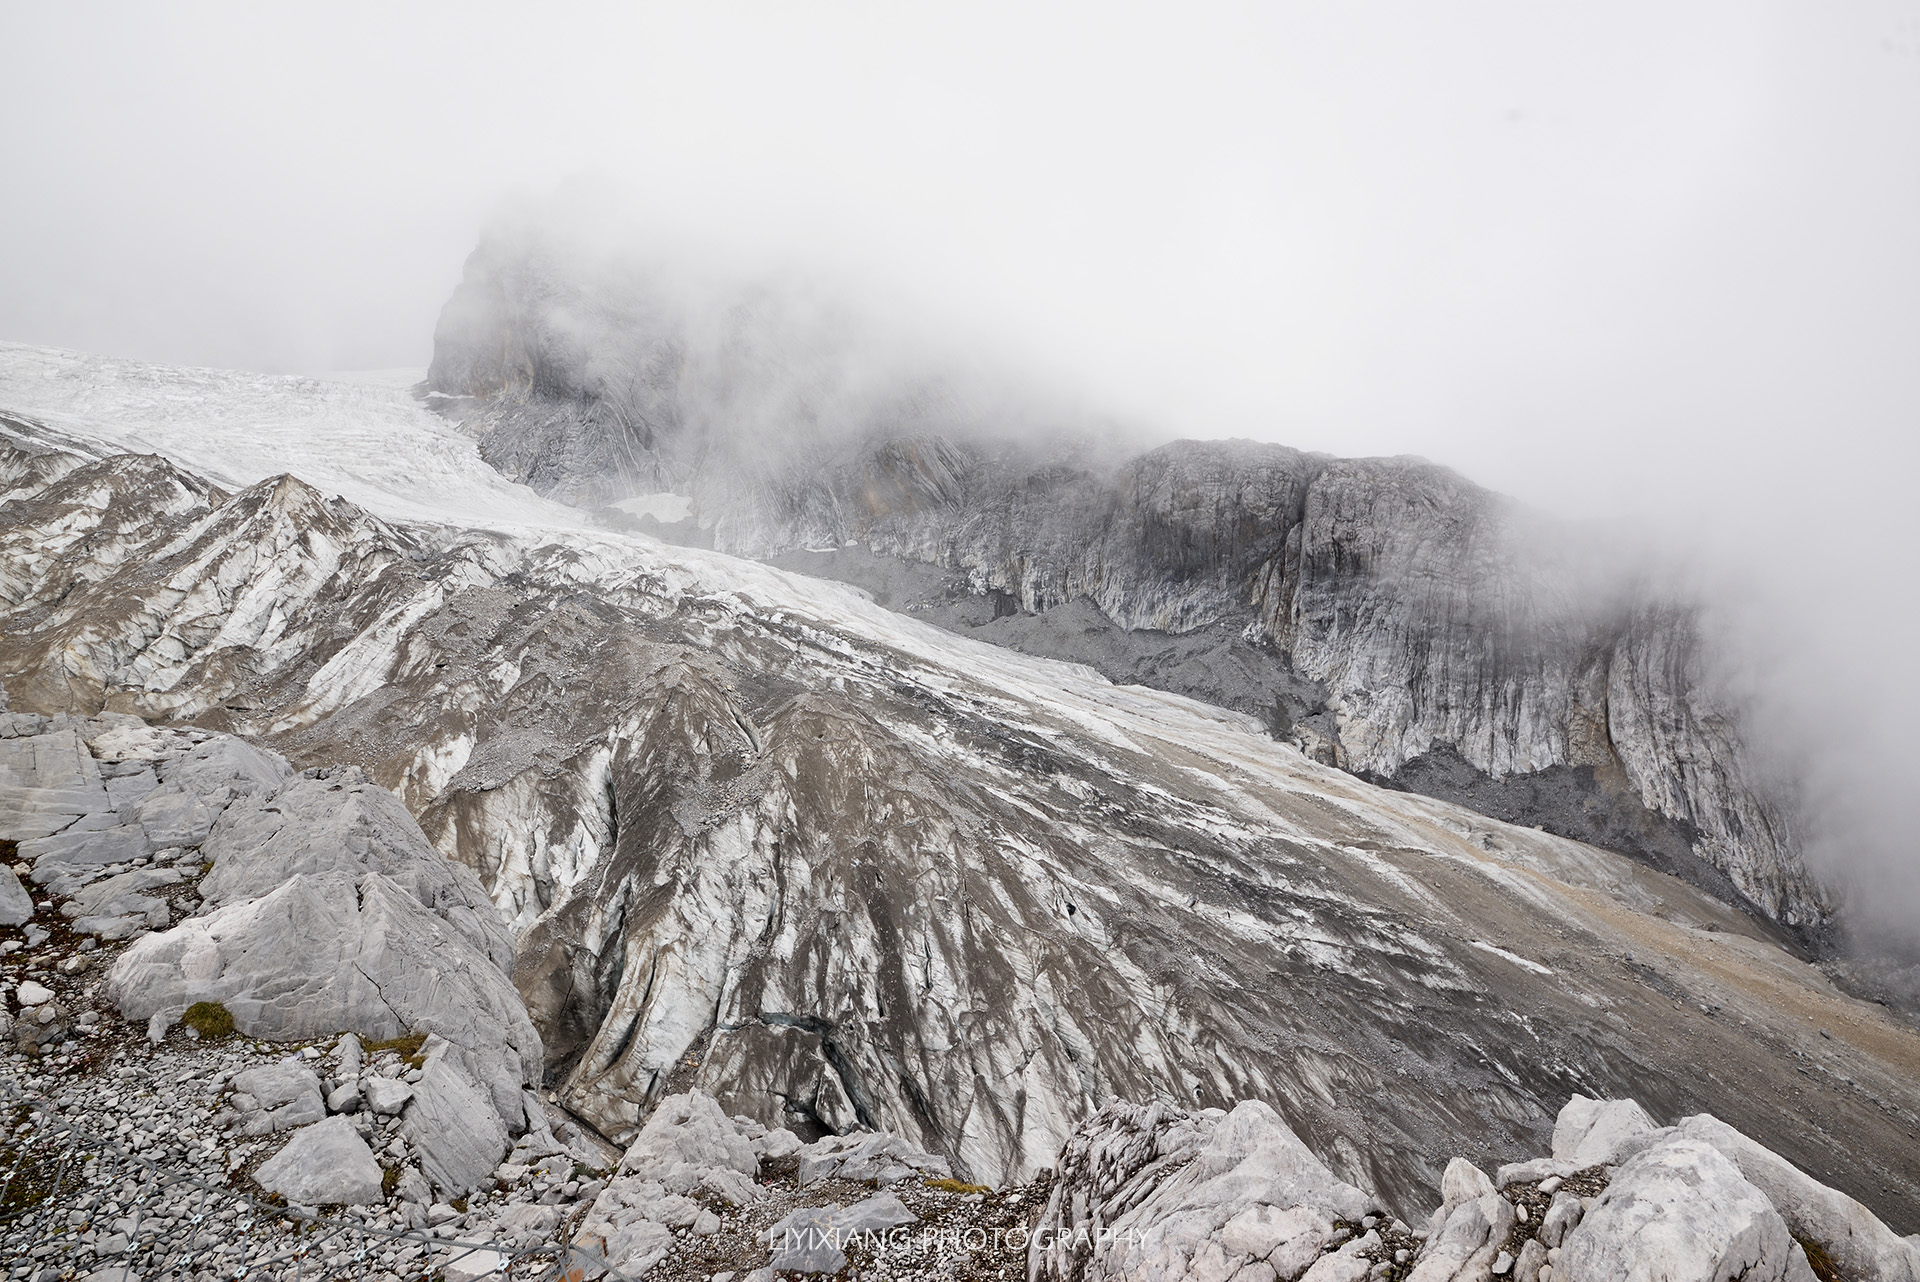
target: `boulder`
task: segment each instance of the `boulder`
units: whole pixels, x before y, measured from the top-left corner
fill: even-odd
[[[54,835],[19,842],[19,855],[32,863],[32,879],[43,884],[64,876],[83,876],[110,865],[128,863],[151,854],[153,847],[142,827],[137,824],[121,824],[110,810],[77,820],[72,826]]]
[[[176,868],[138,868],[128,872],[98,880],[74,889],[69,902],[61,907],[62,915],[69,919],[131,915],[153,920],[152,925],[163,926],[167,924],[164,901],[146,892],[176,885],[184,880],[184,874]]]
[[[1484,1193],[1443,1208],[1438,1227],[1431,1231],[1408,1277],[1408,1282],[1482,1282],[1492,1276],[1492,1267],[1515,1221],[1513,1206],[1491,1188],[1491,1182],[1475,1168],[1475,1174],[1488,1185]]]
[[[1556,1282],[1638,1282],[1643,1279],[1662,1279],[1666,1282],[1815,1282],[1807,1258],[1766,1196],[1712,1145],[1693,1137],[1671,1136],[1629,1158],[1565,1240],[1553,1272]]]
[[[487,1092],[460,1069],[443,1044],[429,1047],[426,1067],[403,1114],[403,1124],[422,1169],[436,1188],[459,1197],[486,1181],[509,1148],[509,1131]]]
[[[1535,1237],[1546,1247],[1551,1248],[1561,1245],[1566,1237],[1578,1224],[1584,1213],[1584,1207],[1581,1197],[1563,1191],[1556,1193],[1543,1216]]]
[[[77,732],[69,728],[29,736],[0,739],[0,813],[7,816],[7,836],[21,843],[23,856],[29,839],[47,838],[68,828],[82,817],[113,810],[93,757]]]
[[[862,1132],[843,1136],[829,1136],[792,1150],[800,1155],[798,1178],[802,1185],[830,1178],[859,1182],[872,1181],[887,1186],[916,1173],[942,1178],[951,1176],[951,1167],[945,1158],[924,1152],[896,1135]],[[784,1147],[782,1141],[774,1140],[774,1147]],[[775,1136],[792,1133],[782,1131],[769,1133]],[[754,1143],[757,1151],[766,1137]]]
[[[1634,1100],[1602,1101],[1575,1094],[1557,1116],[1552,1142],[1552,1158],[1570,1171],[1620,1163],[1651,1145],[1663,1133]]]
[[[266,896],[295,877],[346,877],[357,883],[371,873],[384,878],[443,921],[444,930],[459,934],[505,976],[512,973],[514,954],[511,936],[472,870],[453,863],[428,844],[417,823],[396,796],[350,772],[340,772],[345,783],[328,776],[295,780],[260,805],[229,807],[201,848],[213,866],[201,882],[201,893],[210,903],[225,905]]]
[[[145,763],[112,763],[96,762],[113,809],[124,818],[132,819],[131,811],[139,802],[159,786],[159,781],[153,769]]]
[[[278,791],[294,773],[284,757],[228,735],[217,735],[162,763],[158,772],[162,782],[196,794],[217,794],[224,791],[233,796],[267,797]]]
[[[259,1129],[286,1130],[320,1120],[326,1116],[319,1078],[298,1059],[288,1058],[277,1063],[241,1072],[233,1080],[234,1091],[246,1101],[251,1101],[253,1108],[264,1115],[268,1125]]]
[[[155,845],[161,847],[192,847],[202,845],[233,796],[231,790],[223,787],[212,793],[196,792],[180,784],[170,783],[161,786],[143,796],[132,808],[132,817],[141,825]]]
[[[1060,1158],[1060,1173],[1040,1222],[1029,1272],[1033,1279],[1066,1282],[1085,1277],[1167,1278],[1244,1276],[1247,1282],[1295,1282],[1339,1236],[1335,1221],[1356,1221],[1381,1211],[1376,1199],[1335,1177],[1268,1104],[1243,1100],[1229,1113],[1210,1110],[1194,1115],[1163,1105],[1111,1104],[1077,1131]]]
[[[413,1087],[406,1082],[391,1078],[371,1076],[363,1081],[364,1098],[370,1110],[380,1115],[398,1115],[414,1094]]]
[[[279,1152],[260,1166],[254,1176],[259,1185],[293,1202],[309,1206],[379,1204],[383,1199],[382,1170],[368,1146],[344,1117],[334,1117],[299,1129]]]
[[[0,864],[0,926],[15,926],[23,924],[31,918],[34,912],[34,905],[29,893],[23,886],[11,868]]]
[[[288,1040],[321,1037],[344,1029],[372,1039],[389,1039],[415,1030],[438,1034],[452,1044],[465,1072],[487,1088],[496,1114],[518,1127],[524,1116],[523,1086],[536,1082],[541,1062],[540,1041],[511,982],[470,938],[397,884],[375,872],[356,880],[338,871],[318,876],[299,874],[261,898],[235,903],[133,943],[114,966],[103,990],[127,1020],[144,1022],[158,1011],[176,1014],[197,1001],[221,1001],[233,1014],[236,1028],[248,1035]]]
[[[1677,1129],[1680,1135],[1706,1143],[1734,1163],[1743,1178],[1762,1192],[1796,1237],[1820,1245],[1844,1276],[1882,1282],[1920,1282],[1920,1242],[1897,1235],[1858,1201],[1817,1181],[1784,1159],[1708,1113],[1682,1119]]]
[[[697,1090],[662,1099],[625,1155],[619,1169],[622,1174],[658,1175],[679,1164],[725,1168],[750,1176],[758,1173],[758,1158],[751,1145],[711,1096]]]

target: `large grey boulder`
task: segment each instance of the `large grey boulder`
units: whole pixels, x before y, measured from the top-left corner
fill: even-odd
[[[877,1235],[916,1221],[918,1217],[891,1192],[883,1192],[846,1207],[836,1204],[825,1207],[796,1209],[761,1232],[756,1240],[772,1249],[771,1268],[777,1271],[812,1273],[836,1273],[848,1263],[843,1249],[850,1241],[865,1235]]]
[[[523,1087],[538,1082],[541,1043],[510,980],[472,941],[472,934],[422,906],[411,892],[377,872],[355,878],[337,871],[322,875],[299,874],[260,898],[241,901],[134,942],[110,971],[104,993],[127,1019],[143,1023],[159,1012],[175,1017],[195,1001],[219,1001],[231,1011],[240,1032],[275,1039],[317,1038],[346,1030],[368,1039],[390,1039],[416,1030],[445,1037],[468,1077],[483,1085],[498,1115],[519,1126],[524,1112]]]
[[[1458,1157],[1451,1160],[1442,1178],[1442,1204],[1430,1224],[1428,1238],[1408,1278],[1410,1282],[1482,1282],[1491,1275],[1493,1265],[1516,1219],[1512,1205],[1496,1191],[1492,1180],[1472,1163]]]
[[[7,816],[7,836],[23,843],[62,832],[83,816],[111,811],[112,806],[94,760],[78,732],[70,727],[30,736],[0,739],[0,813]]]
[[[796,1178],[803,1185],[830,1178],[890,1185],[915,1173],[936,1177],[951,1177],[951,1167],[946,1158],[922,1151],[899,1136],[884,1133],[860,1132],[849,1135],[827,1137],[797,1148],[800,1159]],[[756,1145],[756,1151],[764,1151],[762,1146]]]
[[[136,915],[150,920],[151,924],[161,926],[167,924],[164,901],[148,892],[180,884],[185,875],[176,868],[138,868],[122,874],[101,879],[73,889],[69,902],[61,907],[62,915],[71,920],[86,917]]]
[[[424,1172],[437,1188],[451,1196],[462,1196],[487,1179],[508,1150],[510,1138],[507,1126],[487,1092],[470,1078],[448,1053],[445,1042],[430,1042],[424,1071],[403,1114],[403,1124]]]
[[[11,868],[0,865],[0,926],[22,925],[33,916],[34,905],[30,895]]]
[[[133,818],[131,812],[136,805],[159,786],[157,774],[149,764],[142,762],[109,763],[96,761],[112,808],[124,818]]]
[[[1160,1104],[1139,1107],[1115,1101],[1074,1134],[1061,1158],[1060,1173],[1041,1221],[1029,1274],[1056,1282],[1108,1277],[1168,1282],[1191,1276],[1250,1282],[1290,1282],[1301,1277],[1339,1236],[1335,1221],[1357,1221],[1380,1210],[1375,1198],[1335,1177],[1268,1104],[1243,1100],[1229,1114],[1210,1109],[1194,1116]]]
[[[382,1183],[383,1172],[370,1149],[345,1117],[334,1117],[297,1130],[287,1144],[259,1167],[254,1177],[261,1186],[293,1202],[309,1206],[377,1204],[383,1200]]]
[[[1817,1181],[1784,1159],[1708,1113],[1682,1119],[1677,1129],[1680,1135],[1708,1144],[1736,1165],[1741,1175],[1764,1194],[1795,1236],[1820,1245],[1845,1277],[1870,1282],[1920,1282],[1920,1240],[1900,1237],[1856,1200]]]
[[[287,1059],[275,1064],[258,1067],[238,1074],[233,1082],[237,1102],[244,1113],[250,1114],[248,1129],[254,1133],[292,1129],[324,1118],[326,1114],[318,1077],[297,1059]]]
[[[284,757],[228,735],[218,735],[159,765],[158,774],[163,783],[203,796],[224,791],[233,796],[271,796],[295,773]]]
[[[430,846],[410,813],[393,793],[369,783],[357,769],[347,768],[322,777],[297,779],[258,804],[229,807],[201,848],[213,866],[201,883],[201,894],[217,906],[265,896],[295,877],[343,875],[357,880],[375,873],[404,890],[422,907],[431,910],[506,975],[514,963],[513,941],[475,875]]]
[[[19,842],[20,857],[31,861],[33,880],[44,884],[61,877],[78,874],[84,877],[110,865],[127,863],[152,854],[153,847],[144,829],[138,824],[122,824],[112,810],[104,810],[82,818],[57,834]]]
[[[1761,1191],[1745,1179],[1736,1165],[1704,1140],[1674,1135],[1630,1158],[1564,1242],[1553,1273],[1557,1282],[1734,1282],[1815,1282],[1804,1253],[1791,1237],[1786,1222]]]
[[[620,1163],[619,1174],[659,1182],[671,1193],[687,1193],[702,1189],[737,1205],[746,1203],[759,1193],[752,1180],[760,1168],[752,1143],[724,1113],[716,1101],[701,1091],[666,1097],[658,1105]]]
[[[716,1199],[741,1206],[764,1194],[754,1179],[759,1166],[748,1131],[763,1130],[749,1121],[743,1125],[728,1118],[714,1099],[698,1090],[661,1100],[582,1221],[577,1239],[627,1276],[639,1277],[661,1260],[673,1244],[673,1230],[693,1227],[703,1213],[702,1204]],[[834,1258],[830,1248],[817,1257],[822,1261]],[[802,1262],[785,1267],[801,1270]]]
[[[1663,1133],[1635,1100],[1595,1100],[1579,1094],[1573,1095],[1557,1116],[1552,1141],[1552,1158],[1573,1170],[1620,1163],[1654,1143]]]
[[[1586,1169],[1619,1164],[1672,1132],[1670,1128],[1658,1128],[1635,1100],[1597,1100],[1575,1093],[1559,1111],[1553,1134],[1551,1156],[1500,1166],[1493,1183],[1502,1189],[1513,1183],[1567,1175]]]
[[[146,831],[150,839],[159,847],[191,847],[201,845],[232,798],[231,790],[223,787],[211,792],[196,792],[179,783],[167,783],[159,786],[142,797],[132,808],[132,816]]]

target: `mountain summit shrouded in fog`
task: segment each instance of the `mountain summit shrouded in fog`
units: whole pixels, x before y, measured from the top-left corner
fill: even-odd
[[[1702,883],[1773,922],[1817,934],[1832,914],[1828,899],[1803,868],[1792,809],[1743,744],[1736,710],[1723,699],[1690,602],[1660,587],[1652,566],[1610,566],[1601,531],[1561,527],[1420,460],[1341,460],[1253,442],[1176,442],[1135,453],[1031,404],[974,397],[870,343],[852,318],[773,285],[710,293],[548,224],[513,221],[481,244],[439,323],[429,385],[438,403],[478,436],[483,456],[515,480],[668,536],[858,582],[883,600],[969,633],[1247,711],[1330,764],[1637,855]]]

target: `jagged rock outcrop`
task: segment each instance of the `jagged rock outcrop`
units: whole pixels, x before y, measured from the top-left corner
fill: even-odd
[[[1190,662],[1122,663],[1101,670],[1251,711],[1341,768],[1636,855],[1782,924],[1817,935],[1833,915],[1828,895],[1805,869],[1787,788],[1756,764],[1702,642],[1693,604],[1607,563],[1601,535],[1556,527],[1442,469],[1415,459],[1340,460],[1252,442],[1174,442],[1127,459],[1063,417],[963,396],[921,366],[876,376],[857,340],[783,322],[782,294],[749,290],[734,307],[698,308],[658,273],[530,222],[496,227],[475,251],[437,329],[430,386],[507,475],[572,503],[601,504],[674,490],[690,512],[670,529],[646,518],[645,529],[746,555],[777,558],[881,590],[899,578],[888,562],[942,571],[923,615],[970,631],[1008,610],[1042,614],[1086,599],[1120,629],[1153,633],[1159,650],[1182,649],[1176,638],[1223,625],[1230,633]],[[1025,649],[1098,664],[1105,656],[1067,628],[1026,630]],[[985,617],[961,604],[970,595],[995,601]],[[1235,635],[1260,656],[1251,666],[1235,650]]]
[[[1046,1166],[1078,1122],[1114,1095],[1200,1105],[1258,1098],[1276,1105],[1339,1178],[1402,1207],[1425,1201],[1442,1176],[1434,1154],[1463,1150],[1485,1163],[1541,1148],[1554,1106],[1572,1090],[1638,1096],[1668,1115],[1708,1109],[1805,1165],[1844,1135],[1857,1165],[1835,1180],[1868,1205],[1901,1207],[1920,1185],[1905,1127],[1920,1123],[1913,1032],[1836,995],[1748,919],[1694,890],[1615,855],[1355,779],[1275,742],[1251,719],[956,637],[877,607],[854,591],[726,556],[607,533],[433,527],[360,510],[300,481],[271,477],[239,486],[209,510],[129,524],[96,576],[11,611],[0,626],[0,665],[28,722],[111,707],[252,735],[310,769],[349,758],[402,799],[435,849],[472,869],[516,940],[515,981],[544,1040],[546,1088],[617,1141],[629,1140],[658,1099],[696,1086],[764,1126],[883,1131],[947,1159],[958,1178],[1000,1182]],[[75,468],[4,505],[7,529],[57,527]],[[455,907],[398,878],[380,910],[430,915],[456,941]],[[146,787],[138,743],[174,732],[111,723],[123,789]],[[261,818],[230,776],[206,840]],[[355,885],[374,884],[402,844],[366,847]],[[112,807],[99,735],[83,790]]]
[[[0,832],[47,832],[17,844],[34,881],[68,900],[61,910],[75,932],[106,942],[134,938],[99,987],[105,1000],[157,1039],[196,1005],[213,1003],[233,1029],[256,1037],[293,1042],[346,1031],[377,1040],[432,1034],[425,1074],[404,1105],[430,1167],[437,1145],[460,1143],[483,1156],[429,1171],[444,1187],[465,1188],[487,1175],[513,1135],[545,1123],[527,1091],[541,1081],[541,1043],[511,980],[513,942],[474,874],[430,847],[400,802],[352,767],[296,775],[284,758],[235,739],[195,730],[158,730],[121,713],[93,718],[35,718],[29,733],[0,741]],[[303,1066],[259,1069],[237,1083],[261,1132],[318,1122],[328,1112],[318,1079]],[[212,817],[187,846],[177,828],[158,839],[142,826],[147,802],[165,791],[191,805],[164,810],[166,824],[183,808]],[[26,1027],[34,1051],[72,1033],[58,1015]],[[145,782],[115,800],[100,774]]]
[[[1421,1233],[1393,1220],[1366,1193],[1338,1182],[1271,1109],[1242,1102],[1229,1112],[1114,1103],[1079,1128],[1067,1145],[1045,1209],[1033,1230],[1029,1275],[1044,1282],[1251,1280],[1266,1282],[1353,1282],[1386,1276],[1416,1282],[1638,1282],[1728,1282],[1740,1278],[1811,1282],[1810,1251],[1829,1275],[1867,1282],[1906,1282],[1920,1273],[1920,1238],[1901,1239],[1861,1208],[1816,1224],[1794,1208],[1849,1201],[1715,1118],[1694,1116],[1676,1127],[1654,1128],[1637,1103],[1575,1097],[1557,1119],[1555,1157],[1510,1165],[1497,1185],[1471,1163],[1457,1157],[1447,1167],[1440,1206]],[[1763,1192],[1724,1151],[1745,1151],[1749,1166],[1768,1170],[1780,1194]],[[1532,1172],[1571,1153],[1584,1165],[1564,1175]]]

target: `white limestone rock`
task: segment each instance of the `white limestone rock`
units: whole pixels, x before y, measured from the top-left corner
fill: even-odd
[[[1490,1180],[1476,1170],[1480,1180],[1486,1182],[1486,1191],[1442,1208],[1443,1218],[1422,1247],[1407,1282],[1482,1282],[1491,1277],[1493,1264],[1515,1221],[1513,1206],[1492,1189]]]
[[[485,1181],[507,1152],[510,1141],[509,1131],[486,1091],[457,1066],[445,1043],[426,1047],[427,1062],[401,1122],[423,1171],[436,1188],[453,1196],[462,1196]]]
[[[234,796],[268,797],[278,791],[294,773],[284,757],[229,735],[216,735],[161,764],[158,771],[161,781],[201,795],[216,795],[224,790]]]
[[[1060,1173],[1041,1220],[1030,1274],[1054,1282],[1080,1278],[1179,1279],[1187,1276],[1293,1282],[1315,1264],[1337,1235],[1335,1221],[1358,1221],[1381,1210],[1373,1197],[1337,1179],[1265,1103],[1244,1100],[1227,1114],[1212,1109],[1193,1116],[1161,1104],[1139,1107],[1115,1101],[1074,1134],[1061,1158]]]
[[[239,902],[136,941],[109,973],[104,992],[126,1019],[144,1021],[157,1011],[179,1012],[197,1001],[219,1001],[233,1013],[236,1028],[249,1035],[279,1039],[314,1038],[344,1029],[372,1039],[390,1039],[415,1030],[439,1034],[453,1044],[466,1071],[487,1087],[496,1113],[519,1126],[524,1120],[523,1086],[538,1081],[541,1044],[510,981],[468,935],[424,907],[405,889],[377,872],[354,879],[335,871],[317,876],[299,874],[261,898]]]
[[[1898,1236],[1858,1201],[1819,1182],[1784,1159],[1708,1113],[1682,1119],[1677,1128],[1679,1135],[1708,1144],[1736,1165],[1742,1177],[1762,1192],[1795,1236],[1820,1245],[1845,1277],[1871,1282],[1920,1282],[1920,1240]]]
[[[363,1084],[364,1095],[369,1109],[376,1114],[389,1116],[399,1114],[414,1094],[414,1088],[404,1081],[375,1075],[365,1078]]]
[[[1656,1278],[1676,1282],[1815,1282],[1804,1253],[1791,1237],[1786,1222],[1761,1191],[1745,1179],[1736,1165],[1704,1140],[1672,1135],[1628,1160],[1564,1242],[1553,1273],[1557,1282],[1636,1282]]]
[[[68,828],[83,816],[111,812],[112,806],[95,762],[78,732],[69,727],[28,736],[0,739],[0,814],[6,814],[8,835],[22,844],[22,856],[31,859],[26,849],[31,839],[46,838]]]
[[[1552,1143],[1553,1159],[1571,1171],[1597,1166],[1618,1164],[1645,1149],[1667,1132],[1656,1126],[1636,1100],[1596,1100],[1577,1094],[1572,1096],[1557,1116]]]
[[[916,1173],[938,1178],[951,1176],[951,1166],[945,1158],[918,1149],[898,1136],[883,1133],[863,1132],[827,1137],[792,1150],[800,1155],[797,1179],[803,1185],[830,1178],[859,1182],[868,1180],[887,1186]],[[784,1142],[775,1141],[774,1147],[784,1146]],[[758,1150],[764,1140],[754,1145]]]
[[[233,1081],[234,1091],[254,1104],[248,1111],[257,1111],[264,1119],[264,1125],[254,1125],[255,1132],[287,1130],[321,1120],[327,1115],[318,1077],[298,1059],[289,1058],[278,1063],[248,1070],[237,1075]]]
[[[382,1202],[382,1171],[371,1150],[345,1117],[333,1117],[298,1129],[284,1147],[260,1166],[254,1177],[261,1186],[295,1203],[311,1206],[338,1204],[370,1205]]]
[[[195,792],[180,784],[170,783],[158,787],[144,796],[132,808],[132,815],[158,847],[194,847],[204,843],[232,796],[230,790],[223,788],[213,793]]]
[[[423,908],[431,911],[504,974],[511,974],[514,958],[512,939],[472,871],[450,861],[428,844],[412,816],[391,792],[367,782],[357,769],[349,768],[316,778],[294,780],[262,804],[228,810],[201,849],[214,866],[201,882],[201,892],[212,904],[225,905],[266,895],[296,876],[345,876],[357,881],[371,873],[402,887]]]
[[[14,926],[23,924],[31,918],[34,912],[34,905],[30,895],[11,868],[0,864],[0,926]]]
[[[750,1142],[708,1094],[694,1091],[662,1099],[617,1168],[620,1174],[658,1181],[671,1193],[687,1193],[701,1188],[736,1205],[744,1205],[761,1194],[754,1181],[760,1162]]]

